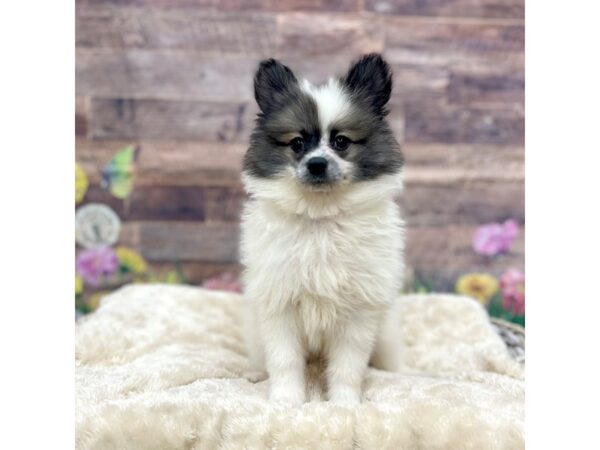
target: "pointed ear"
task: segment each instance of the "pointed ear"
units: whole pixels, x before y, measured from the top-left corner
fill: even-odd
[[[294,86],[297,86],[297,80],[292,71],[286,66],[274,59],[268,59],[261,62],[254,78],[254,86],[255,98],[262,112],[266,114],[270,112],[280,104],[285,95],[291,92]]]
[[[386,114],[385,106],[390,98],[392,86],[392,73],[390,67],[383,59],[381,55],[372,53],[364,56],[352,65],[343,81],[345,85],[351,94],[363,99],[367,104],[371,106],[377,114],[384,115]]]

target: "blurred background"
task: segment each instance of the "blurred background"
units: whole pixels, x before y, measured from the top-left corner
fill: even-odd
[[[353,59],[367,52],[381,52],[393,68],[395,86],[388,117],[405,154],[405,193],[401,203],[407,223],[407,291],[456,290],[477,297],[494,314],[522,324],[524,311],[524,0],[222,0],[76,0],[76,61],[77,259],[76,306],[80,314],[94,309],[102,295],[124,283],[155,281],[185,283],[237,290],[239,214],[245,196],[238,176],[256,111],[251,82],[259,60],[276,56],[300,75],[317,82],[345,72]]]

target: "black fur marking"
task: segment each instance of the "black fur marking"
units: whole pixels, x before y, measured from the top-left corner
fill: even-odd
[[[372,53],[364,56],[354,63],[347,74],[342,81],[354,99],[366,106],[372,109],[375,114],[382,116],[387,114],[385,107],[391,96],[392,84],[392,73],[388,64],[384,61],[380,55]]]
[[[352,65],[348,73],[340,81],[350,98],[352,105],[348,114],[330,126],[330,130],[320,130],[317,105],[312,97],[301,89],[296,78],[290,69],[274,59],[262,61],[255,77],[255,96],[261,110],[256,121],[256,125],[250,140],[250,146],[244,158],[244,170],[253,176],[271,178],[289,166],[295,167],[305,154],[318,146],[322,132],[327,132],[331,147],[337,132],[351,132],[351,142],[346,150],[338,151],[338,156],[355,164],[354,177],[356,181],[373,179],[381,175],[398,173],[403,165],[403,158],[400,148],[385,118],[387,111],[385,107],[390,98],[392,85],[390,68],[380,55],[371,54],[363,57]],[[289,132],[300,133],[304,140],[304,149],[296,154],[287,142],[281,142],[281,136]]]
[[[301,90],[296,79],[291,70],[276,60],[270,59],[260,63],[255,79],[255,95],[261,111],[258,115],[255,127],[250,139],[250,146],[244,158],[244,170],[253,176],[270,178],[282,171],[287,166],[300,160],[306,152],[310,151],[318,146],[320,135],[317,106],[312,98]],[[304,140],[304,150],[296,154],[286,142],[281,142],[280,136],[291,132],[300,133]]]

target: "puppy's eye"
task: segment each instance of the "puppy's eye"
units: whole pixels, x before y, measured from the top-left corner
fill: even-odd
[[[349,146],[351,141],[345,136],[341,135],[339,135],[335,137],[334,142],[334,148],[337,150],[343,151],[347,149]]]
[[[296,137],[290,141],[290,146],[294,152],[298,153],[304,150],[304,140],[300,137]]]

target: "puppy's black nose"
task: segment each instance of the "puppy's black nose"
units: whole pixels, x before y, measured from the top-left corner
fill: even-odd
[[[308,160],[307,164],[307,168],[311,175],[316,176],[320,176],[325,174],[327,168],[328,162],[325,158],[321,157],[313,157]]]

